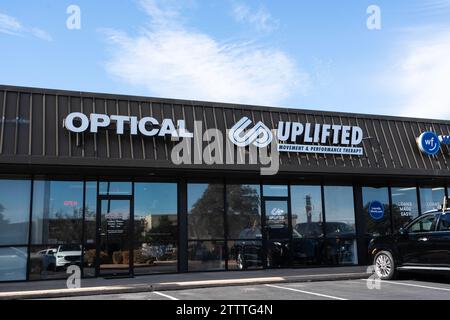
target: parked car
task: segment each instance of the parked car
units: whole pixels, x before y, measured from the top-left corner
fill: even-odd
[[[53,250],[55,258],[56,258],[55,263],[55,272],[62,268],[64,268],[70,265],[81,265],[82,247],[79,245],[65,244],[67,245],[59,245],[56,250]]]
[[[376,237],[370,241],[369,248],[369,254],[373,261],[375,272],[380,279],[385,280],[394,279],[397,275],[399,271],[419,271],[450,272],[450,210],[444,205],[445,210],[433,210],[426,213],[415,219],[397,233],[393,235]]]

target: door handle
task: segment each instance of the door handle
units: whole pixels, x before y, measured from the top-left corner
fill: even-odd
[[[422,237],[417,239],[419,240],[418,241],[424,242],[428,241],[428,238],[426,237]]]

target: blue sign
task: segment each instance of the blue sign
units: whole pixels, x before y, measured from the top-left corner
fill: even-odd
[[[369,205],[368,212],[372,219],[377,220],[381,220],[384,216],[384,206],[381,202],[377,201],[372,201]]]
[[[421,151],[426,154],[432,156],[436,155],[439,152],[440,148],[440,140],[436,133],[429,131],[421,134],[417,140],[418,146]]]

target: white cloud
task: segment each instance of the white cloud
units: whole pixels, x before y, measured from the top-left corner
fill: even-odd
[[[22,24],[19,20],[14,17],[1,13],[0,14],[0,33],[17,36],[23,36],[27,34],[30,34],[42,40],[48,41],[52,41],[51,35],[47,32],[41,29],[33,27],[27,27]]]
[[[243,23],[246,23],[253,26],[257,31],[270,32],[278,28],[279,24],[279,21],[273,18],[269,11],[263,7],[259,7],[256,11],[251,8],[247,5],[243,3],[237,2],[233,2],[233,15],[236,21]]]
[[[300,71],[291,58],[280,50],[248,43],[220,42],[207,34],[190,30],[186,27],[176,22],[171,18],[182,15],[172,6],[166,11],[164,6],[153,0],[141,0],[142,4],[151,18],[151,22],[139,35],[131,36],[119,31],[113,30],[106,31],[107,41],[111,48],[112,55],[106,66],[108,72],[129,84],[144,87],[153,95],[177,98],[220,101],[255,104],[278,105],[293,94],[306,94],[310,83],[308,74]]]
[[[441,118],[450,119],[450,92],[449,88],[450,78],[450,32],[445,32],[439,34],[435,33],[424,40],[411,42],[395,68],[395,73],[391,75],[393,87],[397,93],[403,100],[398,111],[399,115],[432,118]]]

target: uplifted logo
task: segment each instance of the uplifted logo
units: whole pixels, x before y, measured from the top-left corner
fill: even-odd
[[[438,137],[436,133],[429,131],[422,133],[417,140],[417,143],[420,150],[424,153],[428,155],[433,156],[437,154],[439,152],[440,148],[441,141],[440,137]]]
[[[245,147],[251,144],[255,145],[256,147],[263,148],[269,145],[272,141],[273,135],[269,128],[260,121],[250,130],[246,130],[249,125],[253,122],[247,117],[244,117],[236,123],[229,131],[229,137],[232,142],[236,145],[240,147]]]

